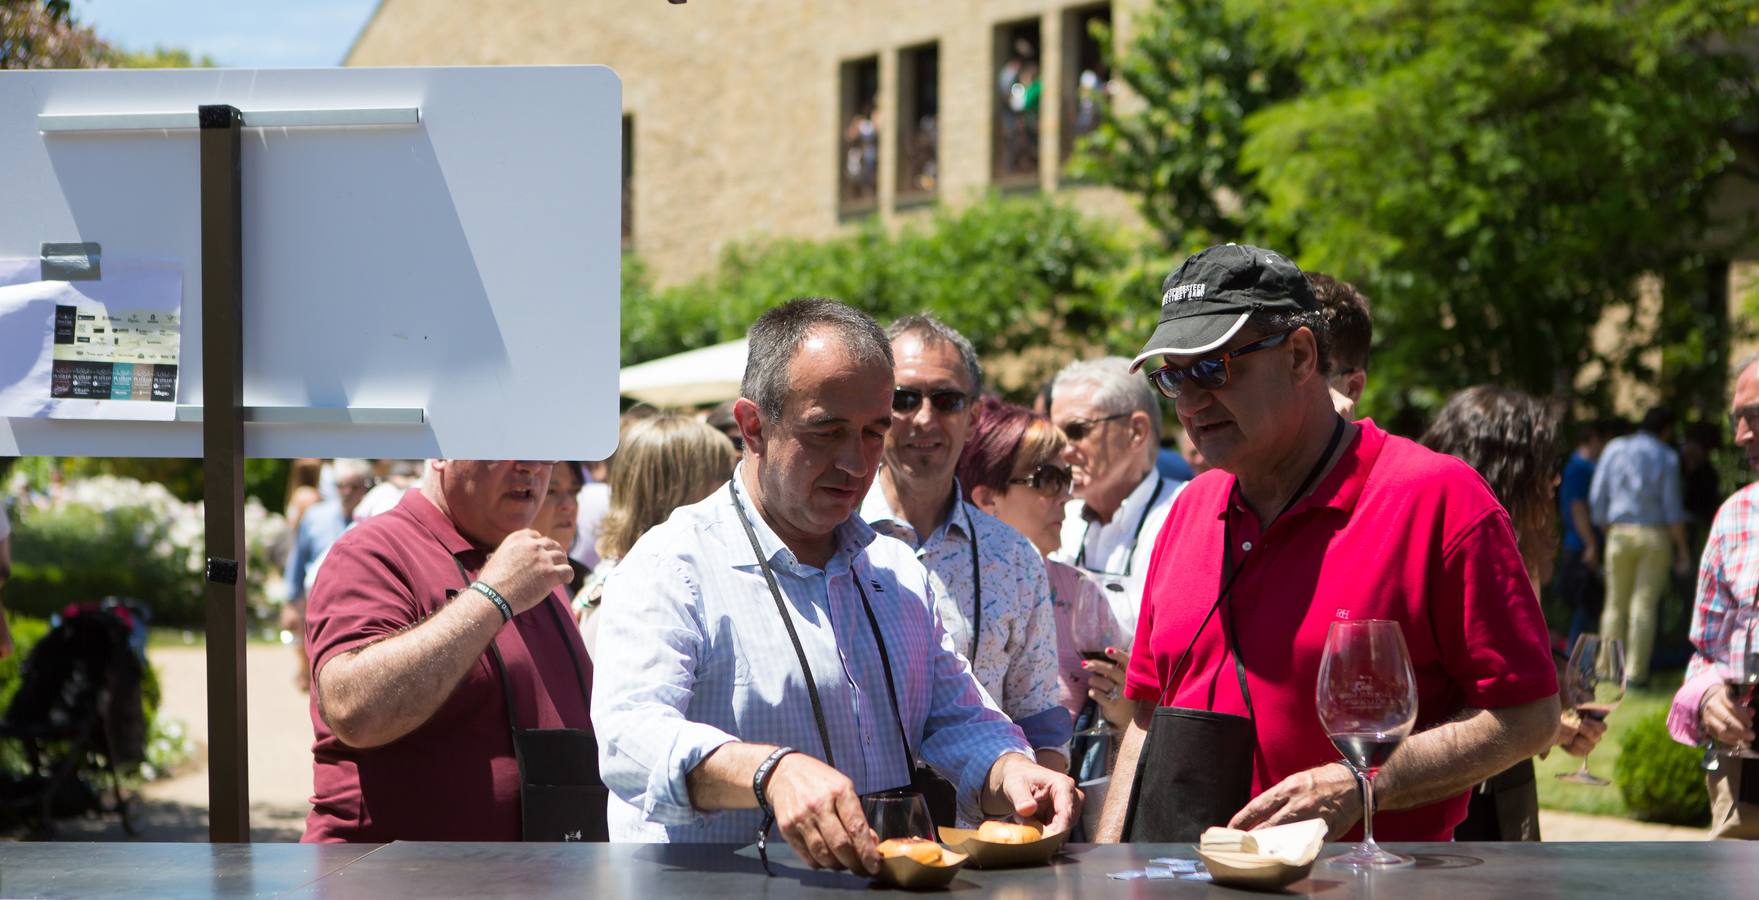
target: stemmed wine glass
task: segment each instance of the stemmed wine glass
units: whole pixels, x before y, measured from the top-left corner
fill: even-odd
[[[1364,840],[1347,854],[1327,859],[1327,865],[1361,870],[1413,866],[1415,859],[1383,850],[1374,842],[1372,818],[1374,809],[1373,778],[1414,726],[1417,710],[1417,691],[1407,649],[1397,622],[1385,620],[1334,621],[1329,629],[1317,684],[1317,709],[1322,726],[1358,777],[1362,797]]]
[[[1114,663],[1106,651],[1107,645],[1115,639],[1109,627],[1110,617],[1090,615],[1071,616],[1071,633],[1080,656],[1084,661]],[[1075,732],[1075,736],[1111,736],[1121,733],[1106,720],[1102,710],[1097,710],[1092,725],[1084,730]]]
[[[1563,688],[1563,699],[1582,717],[1603,721],[1622,700],[1626,689],[1625,654],[1622,640],[1583,633],[1578,638],[1567,665]],[[1589,772],[1585,755],[1578,770],[1570,773],[1559,773],[1556,777],[1562,780],[1597,786],[1607,786],[1610,782]]]
[[[1726,680],[1736,707],[1750,707],[1759,686],[1759,612],[1753,605],[1739,608],[1735,615],[1727,663],[1729,674]],[[1743,741],[1717,751],[1725,757],[1748,758],[1759,758],[1759,753],[1748,742]]]

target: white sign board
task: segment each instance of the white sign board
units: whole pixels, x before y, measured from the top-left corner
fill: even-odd
[[[246,453],[255,457],[320,456],[589,459],[606,457],[616,442],[619,320],[621,98],[618,77],[608,68],[567,66],[408,69],[47,71],[0,72],[0,165],[7,174],[7,199],[0,207],[0,258],[36,257],[49,242],[97,242],[104,260],[171,260],[183,267],[183,321],[177,404],[198,407],[202,396],[202,287],[198,131],[180,125],[202,104],[229,104],[243,110],[244,405],[280,412],[276,422],[246,424]],[[85,421],[0,418],[0,455],[201,456],[198,422]],[[419,109],[415,124],[339,127],[249,127],[255,110],[300,122],[297,111]],[[165,130],[59,130],[51,123],[89,115],[139,123],[143,114],[169,114]],[[362,424],[348,421],[348,409],[414,411],[417,424]]]

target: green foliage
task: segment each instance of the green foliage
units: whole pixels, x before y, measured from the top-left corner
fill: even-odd
[[[1085,139],[1072,165],[1071,174],[1108,183],[1136,195],[1145,219],[1158,231],[1166,249],[1187,252],[1247,235],[1262,197],[1240,161],[1249,115],[1295,95],[1300,86],[1292,62],[1251,37],[1257,27],[1254,17],[1218,0],[1163,0],[1144,10],[1134,26],[1137,36],[1124,56],[1113,63],[1118,76],[1145,104],[1139,107],[1109,105],[1099,127]],[[1100,47],[1112,47],[1110,34],[1100,34]]]
[[[1123,294],[1118,272],[1129,267],[1129,250],[1109,229],[1048,198],[991,197],[957,211],[939,210],[926,223],[904,225],[894,236],[872,222],[846,235],[821,242],[786,240],[734,245],[711,276],[674,287],[653,289],[639,264],[624,263],[622,362],[629,364],[738,338],[760,313],[794,296],[826,295],[844,300],[884,321],[906,313],[929,311],[972,338],[986,358],[1096,339],[1118,343],[1116,349],[1132,349],[1152,323],[1142,294]],[[1018,395],[1047,371],[1028,368],[999,386]]]
[[[1699,827],[1709,823],[1709,801],[1704,774],[1699,767],[1702,751],[1677,743],[1667,732],[1665,709],[1638,719],[1625,735],[1615,767],[1614,780],[1628,807],[1640,819],[1653,822]]]
[[[134,506],[102,511],[77,504],[49,510],[33,510],[18,520],[12,536],[13,576],[6,585],[5,601],[8,609],[46,618],[73,602],[95,601],[111,595],[137,599],[149,606],[156,624],[201,628],[204,612],[199,575],[191,566],[192,555],[200,548],[179,547],[171,538],[169,525],[148,507]]]
[[[1362,282],[1375,297],[1376,331],[1385,338],[1375,362],[1377,381],[1450,389],[1490,380],[1542,394],[1567,394],[1572,374],[1596,357],[1589,333],[1605,308],[1632,300],[1640,277],[1653,273],[1671,286],[1704,269],[1719,246],[1709,204],[1717,179],[1735,159],[1728,134],[1754,96],[1753,68],[1726,41],[1752,20],[1751,6],[1722,0],[1444,0],[1380,0],[1343,7],[1301,0],[1238,0],[1233,4],[1266,25],[1255,37],[1275,53],[1298,54],[1302,94],[1252,115],[1243,157],[1266,201],[1257,224],[1284,244],[1298,238],[1302,263]],[[1724,341],[1715,323],[1689,322],[1661,334],[1694,360],[1689,341]],[[1664,389],[1695,378],[1694,367],[1659,376]],[[1628,364],[1649,344],[1618,349],[1611,362]]]
[[[203,459],[194,458],[25,457],[19,461],[32,490],[47,493],[56,479],[78,479],[104,475],[163,485],[178,500],[194,502],[204,499]],[[291,461],[283,459],[246,459],[244,476],[246,497],[258,500],[265,509],[280,510],[285,504]]]
[[[110,48],[88,27],[77,24],[72,19],[69,0],[0,0],[0,69],[71,68],[101,66]]]
[[[108,65],[119,68],[182,68],[213,67],[218,63],[210,56],[193,57],[187,50],[160,46],[147,51],[113,51],[106,61]]]

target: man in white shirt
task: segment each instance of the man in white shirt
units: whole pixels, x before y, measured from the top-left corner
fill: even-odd
[[[1160,400],[1147,380],[1129,371],[1129,360],[1117,356],[1071,363],[1058,374],[1051,389],[1050,417],[1069,439],[1066,455],[1074,474],[1073,494],[1063,526],[1061,549],[1052,557],[1090,573],[1105,589],[1116,619],[1126,633],[1126,647],[1134,636],[1149,559],[1156,537],[1177,495],[1186,483],[1161,477],[1155,466],[1161,422]]]

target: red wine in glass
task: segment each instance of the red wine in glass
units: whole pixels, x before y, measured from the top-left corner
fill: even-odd
[[[1328,736],[1357,774],[1362,797],[1364,840],[1347,854],[1326,860],[1327,865],[1360,871],[1411,866],[1415,859],[1381,849],[1373,840],[1374,777],[1413,728],[1417,710],[1417,692],[1406,646],[1398,623],[1385,620],[1333,621],[1328,632],[1316,689],[1317,714]]]

